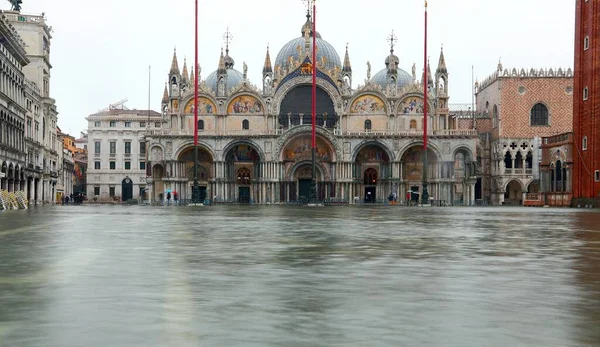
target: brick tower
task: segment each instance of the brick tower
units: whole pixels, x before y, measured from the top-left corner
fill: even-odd
[[[573,112],[574,147],[574,172],[573,183],[574,203],[579,204],[590,198],[600,198],[600,1],[592,0],[577,0],[576,9],[575,36],[575,72]]]

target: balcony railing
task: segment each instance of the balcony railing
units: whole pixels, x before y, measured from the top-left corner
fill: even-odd
[[[338,129],[334,129],[334,134],[340,136],[350,136],[371,137],[390,136],[423,137],[423,130],[377,130],[347,131]],[[200,137],[207,136],[274,136],[281,135],[290,129],[249,130],[214,130],[216,129],[201,130],[197,133]],[[472,129],[450,129],[448,130],[428,130],[428,136],[477,136],[477,131]],[[194,136],[194,131],[190,129],[178,130],[180,129],[162,129],[160,130],[151,130],[147,132],[148,136]]]

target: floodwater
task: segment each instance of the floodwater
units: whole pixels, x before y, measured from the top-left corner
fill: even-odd
[[[201,207],[93,206],[58,206],[0,213],[0,346],[54,347],[157,346],[462,346],[600,346],[600,211],[532,208],[330,207],[227,206]]]

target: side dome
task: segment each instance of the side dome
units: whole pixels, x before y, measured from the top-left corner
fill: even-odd
[[[397,71],[397,85],[399,89],[412,83],[412,75],[407,72],[403,70],[398,68]],[[387,87],[387,68],[385,68],[375,74],[371,79],[371,83],[378,84],[384,89]]]
[[[226,70],[227,72],[227,82],[226,86],[228,90],[237,86],[243,83],[244,79],[242,73],[232,68]],[[218,77],[217,71],[213,71],[205,80],[205,83],[215,94],[217,90],[217,75]]]

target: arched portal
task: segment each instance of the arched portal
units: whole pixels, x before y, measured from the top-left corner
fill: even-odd
[[[522,200],[522,195],[523,191],[522,186],[520,182],[516,180],[512,180],[507,184],[504,199],[504,205],[522,205],[523,201]]]
[[[404,189],[405,199],[414,202],[418,202],[420,198],[422,190],[424,164],[423,161],[423,147],[421,144],[417,144],[408,148],[401,156],[401,181]],[[438,188],[429,182],[438,177],[437,173],[438,169],[438,158],[435,152],[430,148],[427,149],[428,168],[427,172],[428,190],[430,197],[439,196],[440,192],[436,191]]]
[[[236,142],[230,145],[225,150],[225,175],[227,180],[226,199],[235,200],[240,203],[249,203],[252,201],[257,201],[258,185],[258,179],[262,176],[261,171],[261,157],[257,148],[253,144],[246,142]]]
[[[207,190],[209,183],[213,177],[213,173],[212,171],[214,159],[209,151],[202,147],[198,147],[198,153],[197,158],[198,162],[197,171],[197,176],[200,195],[200,200],[202,201],[208,198]],[[181,151],[178,157],[178,162],[182,163],[188,182],[184,196],[191,197],[192,195],[192,188],[194,181],[194,171],[195,167],[194,152],[194,146],[190,146]]]
[[[283,183],[281,190],[281,198],[287,201],[296,201],[302,196],[309,197],[312,178],[312,146],[311,135],[307,132],[291,138],[283,147],[281,156],[288,181]],[[316,176],[317,190],[317,194],[316,199],[321,200],[335,196],[335,191],[331,177],[331,169],[335,156],[335,152],[333,147],[327,139],[317,134],[316,143],[316,162],[318,167]],[[303,175],[298,175],[297,172],[303,172]],[[307,176],[305,172],[310,172],[311,175]],[[301,163],[302,169],[298,170]]]
[[[365,202],[374,203],[385,198],[386,194],[393,194],[392,187],[389,180],[392,176],[390,158],[388,151],[385,146],[376,142],[365,144],[358,152],[354,160],[355,174],[356,179],[363,184],[362,190],[359,186],[358,192],[362,193]]]
[[[302,125],[312,124],[312,86],[308,85],[300,85],[290,90],[285,96],[281,102],[279,118],[279,126],[285,129],[295,126]],[[334,128],[337,122],[337,116],[335,112],[334,104],[328,93],[318,85],[316,88],[316,125],[325,127],[330,129]]]

